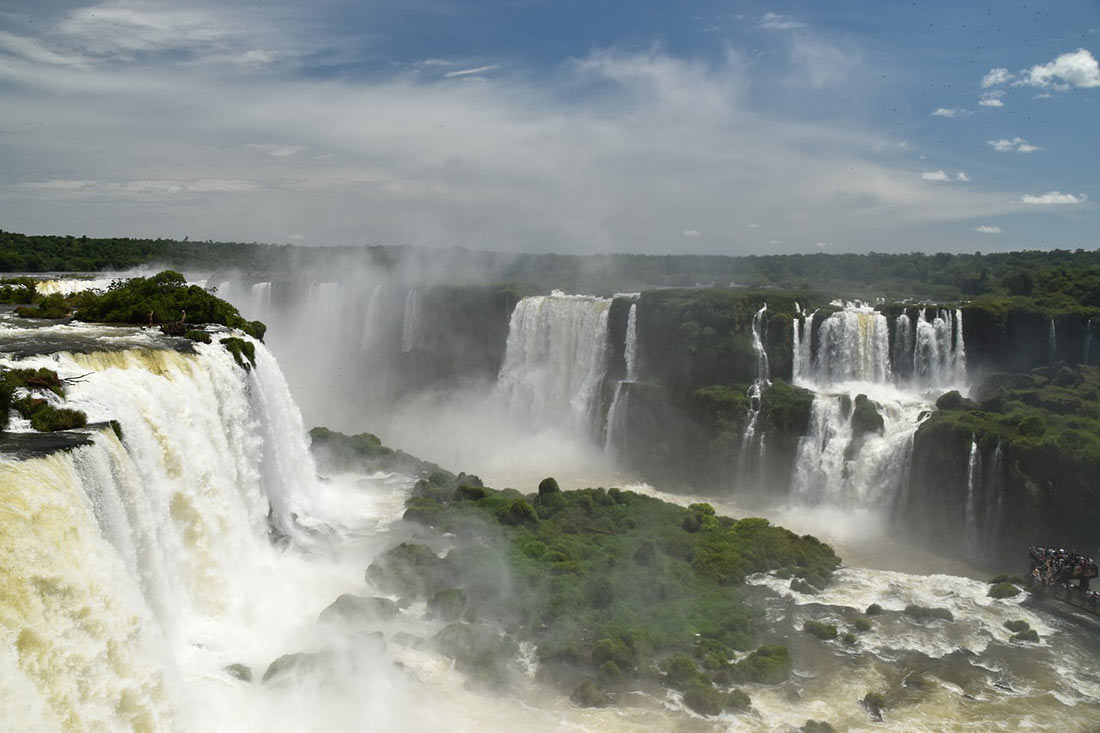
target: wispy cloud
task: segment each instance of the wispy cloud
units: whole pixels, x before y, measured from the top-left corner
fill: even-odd
[[[298,145],[270,144],[248,143],[246,147],[274,158],[284,158],[295,154],[305,149],[304,146]]]
[[[1015,137],[1011,139],[1005,138],[986,141],[996,152],[1016,152],[1027,153],[1042,150],[1041,147],[1030,144],[1021,137]]]
[[[460,77],[481,74],[490,71],[496,70],[500,65],[495,64],[452,71],[444,74],[444,77],[449,78]]]
[[[1062,193],[1058,191],[1051,191],[1043,194],[1035,195],[1024,194],[1020,198],[1020,202],[1033,205],[1067,205],[1084,203],[1087,199],[1086,194],[1080,194],[1076,195],[1068,193]]]
[[[690,238],[698,237],[702,235],[701,231],[697,229],[686,229],[682,231],[682,236]]]
[[[1000,96],[994,95],[986,95],[981,98],[979,102],[979,106],[999,108],[1004,107],[1004,103]]]
[[[773,30],[790,30],[805,27],[806,24],[787,15],[768,12],[759,20],[759,27],[764,29]]]
[[[999,234],[1003,231],[1000,227],[989,225],[981,225],[974,228],[974,231],[985,234]]]

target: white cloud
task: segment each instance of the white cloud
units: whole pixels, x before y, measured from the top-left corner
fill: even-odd
[[[970,178],[965,172],[961,171],[952,176],[941,169],[934,171],[926,171],[921,173],[921,179],[926,181],[943,182],[954,181],[965,182],[969,182]]]
[[[749,225],[748,223],[748,228],[753,229],[759,228],[759,223],[750,223]]]
[[[1005,138],[985,141],[997,152],[1020,152],[1025,153],[1038,151],[1043,149],[1041,147],[1030,144],[1022,138],[1018,137],[1010,139]]]
[[[832,242],[818,241],[814,245],[820,249],[823,249],[832,246]]]
[[[805,27],[805,23],[798,21],[787,15],[768,12],[761,19],[759,23],[759,27],[770,30],[790,30]]]
[[[973,114],[971,110],[956,108],[947,108],[939,107],[932,111],[931,116],[935,116],[951,118],[958,116],[967,116]]]
[[[1017,83],[1045,87],[1068,87],[1091,88],[1100,86],[1100,65],[1088,50],[1083,48],[1061,55],[1049,63],[1034,66],[1022,72]]]
[[[1020,197],[1021,203],[1036,205],[1060,205],[1077,204],[1085,202],[1088,197],[1084,194],[1075,195],[1068,193],[1062,193],[1058,191],[1052,191],[1038,195],[1031,195],[1025,194]]]
[[[493,64],[478,67],[459,70],[448,72],[443,75],[447,78],[452,78],[466,76],[475,75],[490,71],[496,70],[500,65]]]
[[[981,106],[999,108],[1004,107],[1004,103],[998,96],[985,96],[980,99],[979,104]]]
[[[983,78],[981,84],[981,88],[988,88],[1004,84],[1011,80],[1012,76],[1006,67],[998,67],[990,70]]]
[[[981,225],[974,228],[974,232],[975,231],[986,234],[999,234],[1003,231],[1000,227],[989,225]]]
[[[701,236],[702,232],[696,229],[686,229],[682,232],[682,236],[692,238]]]

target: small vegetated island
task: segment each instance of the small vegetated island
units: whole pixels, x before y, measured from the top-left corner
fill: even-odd
[[[400,543],[378,556],[366,573],[375,589],[408,602],[425,601],[430,612],[446,624],[432,640],[436,648],[454,659],[457,667],[485,685],[508,683],[520,643],[534,644],[542,676],[584,707],[614,704],[631,691],[679,690],[685,705],[702,716],[745,709],[751,704],[745,685],[774,685],[788,680],[793,662],[785,645],[759,643],[756,631],[763,613],[744,599],[741,582],[750,574],[775,570],[817,588],[826,587],[840,561],[831,548],[810,535],[799,536],[759,518],[734,519],[717,515],[708,503],[683,507],[620,488],[561,491],[553,477],[541,481],[536,494],[486,488],[476,476],[456,475],[426,463],[406,507],[405,519],[432,529],[427,543]],[[365,460],[408,469],[410,456],[384,448],[373,435],[345,436],[319,427],[312,432],[314,453],[323,461]]]

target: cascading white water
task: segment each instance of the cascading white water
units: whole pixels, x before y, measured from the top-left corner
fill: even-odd
[[[895,374],[899,377],[911,377],[914,345],[911,320],[907,314],[901,312],[895,321],[894,344],[892,358],[892,364]]]
[[[928,388],[942,389],[951,386],[965,391],[965,359],[961,311],[940,311],[931,317],[922,309],[915,323],[904,313],[895,320],[894,344],[890,349],[888,321],[884,315],[861,303],[848,304],[822,321],[815,339],[812,318],[804,318],[802,332],[795,326],[792,344],[795,384],[816,391],[809,430],[800,443],[791,494],[804,503],[879,510],[888,514],[904,500],[913,438],[922,415],[932,408],[937,393]],[[850,407],[858,394],[867,394],[884,421],[882,434],[852,435]],[[811,343],[816,343],[816,357],[811,351]]]
[[[247,317],[262,320],[269,312],[271,304],[272,283],[268,282],[258,282],[251,286],[247,307]]]
[[[67,405],[84,411],[92,423],[115,419],[122,427],[122,442],[107,428],[94,433],[92,445],[21,462],[0,462],[1,524],[5,537],[4,552],[16,553],[0,560],[0,635],[17,650],[16,658],[0,656],[0,705],[6,712],[14,706],[36,723],[27,728],[103,729],[176,729],[191,708],[179,689],[177,665],[188,666],[192,645],[201,644],[209,655],[233,654],[233,634],[221,636],[217,628],[244,628],[256,621],[256,610],[242,591],[268,572],[276,553],[268,539],[269,523],[286,536],[309,543],[293,517],[306,514],[316,477],[300,416],[272,356],[256,342],[256,368],[246,373],[220,344],[196,344],[196,354],[146,348],[86,353],[58,353],[19,360],[18,367],[49,367],[63,377],[81,377],[67,388]]]
[[[898,503],[905,487],[913,440],[925,404],[908,398],[891,388],[866,384],[856,386],[867,392],[883,420],[883,433],[856,434],[853,428],[853,405],[859,389],[849,391],[819,392],[815,395],[809,428],[799,443],[791,495],[805,504],[827,504],[842,507],[889,511]]]
[[[1002,520],[1005,485],[1005,470],[1004,455],[999,439],[991,457],[989,469],[985,475],[986,491],[987,513],[985,520],[988,535],[996,541],[1000,538]],[[988,517],[988,512],[992,512],[992,518]]]
[[[763,466],[766,447],[764,434],[757,436],[757,425],[761,411],[763,390],[771,384],[765,337],[767,304],[765,303],[754,315],[752,323],[753,345],[756,372],[755,378],[748,391],[748,410],[745,430],[742,437],[739,464],[740,482],[745,483]],[[757,450],[752,450],[755,442]]]
[[[847,305],[824,320],[819,327],[817,355],[816,360],[801,376],[811,381],[823,384],[853,381],[884,383],[888,381],[891,373],[890,364],[888,323],[885,316],[866,305],[856,303]]]
[[[801,316],[794,321],[792,331],[792,375],[795,382],[805,382],[811,380],[812,358],[812,323],[817,310],[807,314],[797,305],[796,312]]]
[[[753,349],[756,360],[756,381],[770,383],[770,373],[766,348],[765,337],[767,305],[765,302],[762,307],[755,313],[752,321]]]
[[[498,380],[498,387],[505,396],[514,417],[539,427],[564,427],[576,432],[590,430],[599,390],[607,369],[606,358],[610,299],[575,295],[554,291],[553,295],[526,297],[516,304],[510,320],[505,359]]]
[[[966,500],[964,517],[966,537],[965,536],[966,546],[972,551],[978,548],[978,511],[979,493],[982,489],[982,459],[977,442],[972,439],[968,463]]]
[[[964,383],[966,379],[965,348],[962,336],[962,310],[951,311],[943,310],[933,312],[931,320],[927,308],[921,310],[917,322],[913,361],[913,379],[917,387],[943,387],[954,386]]]
[[[363,348],[368,349],[374,347],[381,339],[385,331],[384,317],[381,304],[385,285],[380,283],[374,287],[371,293],[363,319],[363,326],[361,340]]]
[[[625,381],[634,382],[637,378],[637,363],[638,357],[637,334],[637,303],[632,303],[629,310],[624,340]]]
[[[418,346],[418,339],[421,315],[420,298],[417,289],[409,289],[406,296],[402,330],[402,352],[409,352]]]
[[[1053,363],[1056,359],[1057,355],[1057,340],[1056,325],[1054,320],[1052,317],[1049,322],[1048,335],[1048,361]]]
[[[624,339],[624,351],[625,377],[616,384],[611,404],[608,410],[604,446],[606,451],[621,451],[628,436],[625,423],[625,417],[627,413],[628,388],[624,388],[624,383],[634,383],[637,378],[637,360],[638,356],[637,335],[637,303],[632,303],[629,309]]]
[[[113,277],[90,277],[88,278],[62,278],[42,280],[35,283],[35,287],[38,293],[42,295],[60,294],[66,296],[79,292],[90,290],[105,291],[119,278]]]

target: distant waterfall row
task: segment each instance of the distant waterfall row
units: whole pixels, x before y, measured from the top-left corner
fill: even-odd
[[[801,314],[794,322],[792,350],[792,371],[795,382],[821,385],[847,382],[894,383],[901,387],[927,388],[963,385],[966,380],[966,357],[961,310],[921,308],[916,310],[916,322],[904,311],[894,319],[892,335],[887,316],[861,303],[850,304],[822,319],[815,318],[817,312]]]

